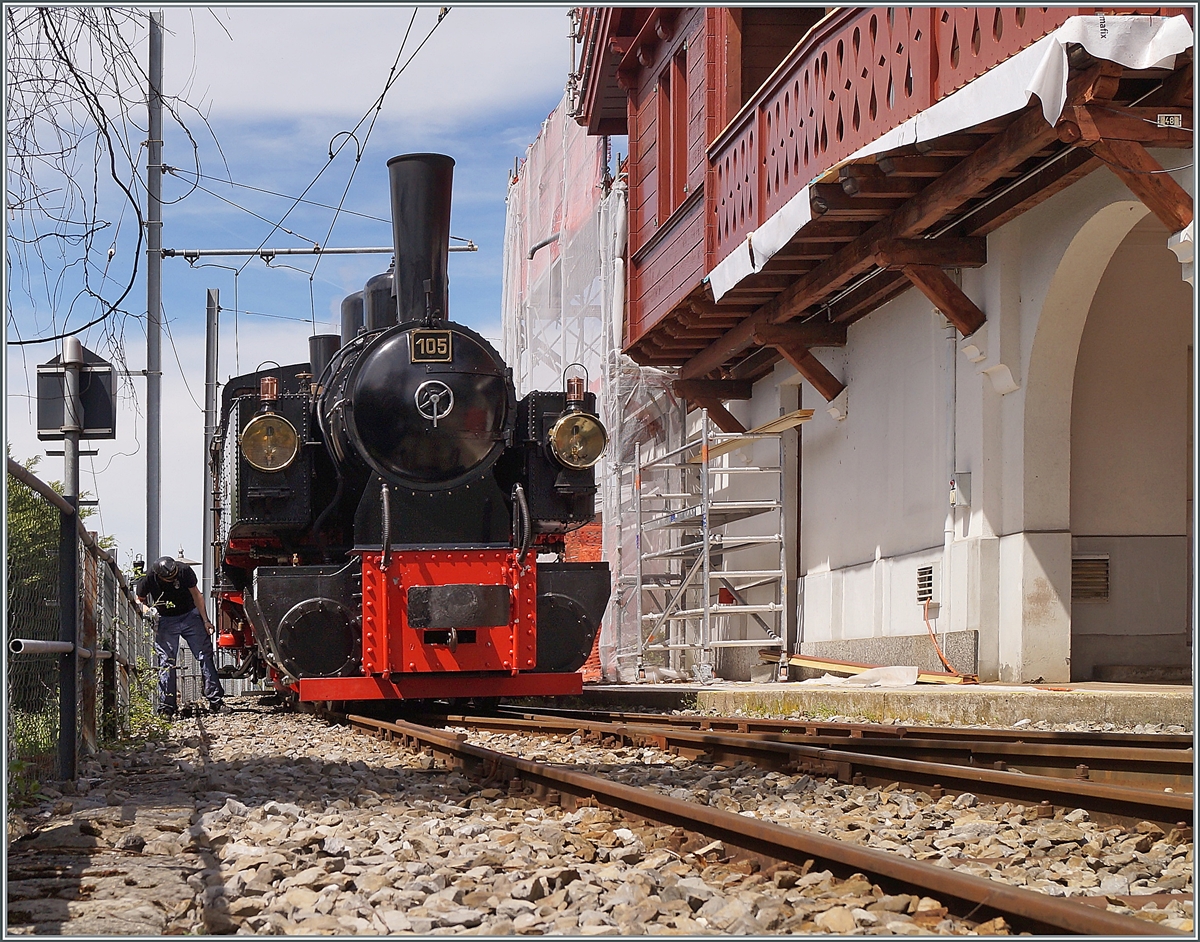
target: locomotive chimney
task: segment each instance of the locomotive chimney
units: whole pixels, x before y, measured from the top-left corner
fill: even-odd
[[[375,275],[367,281],[363,291],[363,300],[364,322],[366,330],[373,331],[387,328],[398,322],[394,286],[394,261],[387,272]]]
[[[318,383],[329,363],[340,348],[340,336],[336,334],[320,334],[310,336],[309,341],[311,381],[314,384]]]
[[[341,345],[346,345],[355,338],[364,326],[364,292],[358,291],[344,298],[341,304]]]
[[[454,161],[450,156],[435,154],[409,154],[395,157],[388,161],[395,251],[394,292],[397,303],[398,319],[402,322],[427,318],[435,320],[448,318],[448,250],[450,234],[451,199]]]

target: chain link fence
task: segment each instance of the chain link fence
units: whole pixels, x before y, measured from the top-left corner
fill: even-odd
[[[66,685],[75,701],[76,755],[95,752],[102,743],[129,735],[133,685],[138,671],[149,672],[153,663],[153,626],[138,613],[132,590],[113,557],[98,545],[95,535],[87,532],[54,489],[9,458],[5,506],[7,546],[6,639],[7,668],[6,723],[10,790],[17,774],[25,781],[63,777],[63,756],[59,749],[62,718],[63,663],[67,661]],[[46,649],[64,643],[60,636],[64,561],[60,549],[64,531],[73,542],[76,591],[73,652]]]

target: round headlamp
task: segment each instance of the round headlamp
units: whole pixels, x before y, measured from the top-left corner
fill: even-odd
[[[248,422],[240,436],[240,447],[243,455],[249,464],[260,471],[273,472],[284,470],[292,463],[298,453],[299,441],[295,428],[283,416],[273,413],[265,413],[256,416]]]
[[[585,412],[568,412],[560,417],[551,429],[548,446],[553,457],[568,469],[581,470],[592,467],[602,456],[607,442],[606,431],[598,418]]]

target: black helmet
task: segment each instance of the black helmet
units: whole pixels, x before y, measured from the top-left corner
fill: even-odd
[[[179,570],[179,564],[177,560],[169,556],[163,556],[156,560],[150,567],[150,571],[159,581],[168,582],[173,582],[178,578]]]

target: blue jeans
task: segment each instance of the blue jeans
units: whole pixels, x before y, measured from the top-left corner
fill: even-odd
[[[157,656],[159,672],[158,682],[159,712],[172,713],[177,710],[177,689],[176,662],[180,638],[184,640],[195,658],[199,661],[203,682],[203,693],[210,703],[215,705],[223,701],[224,691],[216,671],[214,650],[199,611],[194,609],[184,615],[160,617],[155,634],[155,649]]]

